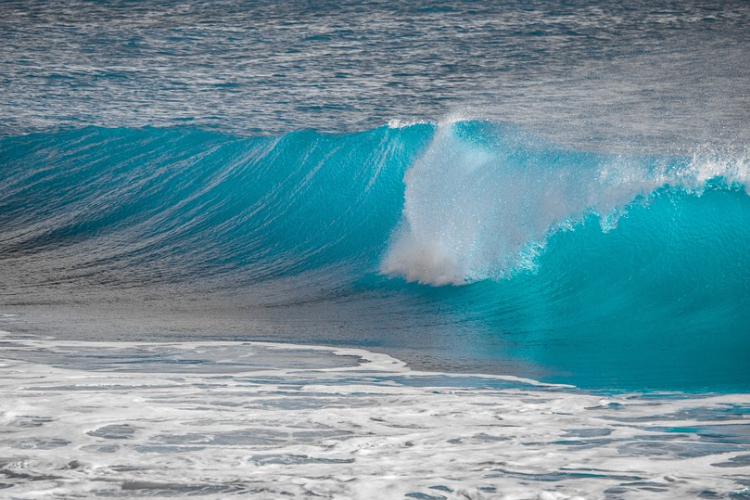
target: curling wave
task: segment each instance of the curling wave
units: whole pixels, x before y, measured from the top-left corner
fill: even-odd
[[[745,190],[750,179],[750,163],[744,154],[699,154],[689,157],[593,153],[563,148],[508,125],[478,121],[396,124],[354,134],[323,134],[302,130],[277,137],[240,137],[190,129],[80,129],[0,139],[0,274],[3,303],[90,301],[102,290],[135,290],[149,299],[170,300],[161,287],[177,285],[181,294],[228,290],[251,306],[298,304],[304,301],[359,301],[354,313],[360,332],[416,330],[422,317],[430,335],[462,335],[511,341],[484,343],[500,357],[529,359],[580,378],[551,380],[583,384],[605,363],[609,386],[640,377],[651,381],[700,361],[705,372],[690,383],[750,386],[746,357],[750,351],[750,198]],[[642,367],[650,364],[662,370],[658,376]],[[325,321],[328,305],[314,313]]]

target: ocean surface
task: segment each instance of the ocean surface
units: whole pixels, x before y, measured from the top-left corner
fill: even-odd
[[[4,0],[0,2],[0,472],[0,497],[297,497],[401,499],[750,498],[750,4],[746,1],[419,1],[409,2]]]

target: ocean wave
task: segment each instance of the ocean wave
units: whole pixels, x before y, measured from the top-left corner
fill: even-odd
[[[0,139],[0,274],[3,304],[112,304],[130,300],[160,303],[188,300],[191,308],[209,301],[221,309],[278,308],[270,323],[290,316],[317,322],[311,333],[318,342],[348,333],[353,338],[377,338],[386,345],[404,345],[410,339],[439,338],[446,344],[501,359],[532,359],[551,370],[533,376],[585,386],[663,386],[686,385],[745,387],[750,378],[744,359],[750,347],[747,326],[750,322],[750,199],[746,191],[749,175],[747,154],[700,151],[691,156],[641,156],[581,151],[565,148],[508,125],[478,121],[450,121],[397,128],[386,126],[356,134],[324,134],[301,131],[275,137],[241,137],[190,129],[81,129]],[[273,327],[294,337],[303,334],[294,325]]]
[[[0,146],[3,174],[0,198],[0,257],[32,261],[43,268],[51,263],[66,273],[76,270],[149,269],[153,280],[181,280],[230,274],[255,282],[336,266],[354,269],[351,277],[377,273],[430,285],[459,285],[485,280],[505,280],[524,272],[538,272],[542,254],[565,255],[564,261],[578,258],[549,242],[557,233],[574,232],[597,219],[602,235],[614,231],[623,216],[637,227],[626,246],[632,246],[653,223],[665,235],[682,223],[715,241],[714,253],[735,249],[746,235],[742,224],[729,224],[729,234],[714,234],[718,224],[707,217],[715,206],[699,199],[708,191],[719,193],[706,199],[732,206],[741,221],[748,207],[744,195],[750,172],[747,156],[720,156],[704,152],[690,157],[653,157],[583,152],[556,146],[514,127],[489,122],[450,120],[437,125],[388,126],[357,134],[321,134],[303,131],[276,137],[238,137],[187,129],[86,129],[2,139]],[[649,245],[664,248],[690,244],[692,240],[658,240],[643,243],[639,253],[647,256]],[[686,222],[679,217],[697,202],[703,209]],[[577,239],[602,240],[603,236],[580,230]],[[669,203],[650,207],[656,199],[669,199]]]

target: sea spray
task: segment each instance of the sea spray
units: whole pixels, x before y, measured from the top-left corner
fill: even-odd
[[[430,285],[463,284],[484,279],[502,279],[519,270],[532,269],[549,236],[560,230],[572,230],[591,214],[599,217],[603,231],[611,230],[630,204],[648,201],[661,188],[674,188],[698,195],[711,182],[744,187],[750,171],[744,158],[721,160],[645,157],[583,153],[552,145],[512,127],[484,122],[449,122],[439,128],[426,152],[405,175],[406,192],[402,221],[383,260],[381,269],[385,274],[401,276],[408,280]]]

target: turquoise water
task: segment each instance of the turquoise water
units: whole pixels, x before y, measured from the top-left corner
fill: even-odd
[[[2,175],[0,205],[3,300],[6,304],[97,304],[105,310],[112,301],[195,304],[206,309],[218,304],[241,315],[250,309],[278,324],[279,339],[371,345],[414,353],[423,344],[433,363],[456,364],[463,370],[494,368],[547,380],[598,389],[747,390],[750,374],[745,358],[750,350],[750,287],[746,279],[750,264],[750,197],[746,194],[747,165],[744,157],[700,156],[650,156],[583,152],[564,147],[512,126],[482,120],[379,128],[361,133],[327,134],[304,131],[275,136],[245,137],[186,128],[103,129],[91,128],[8,137],[0,141]],[[303,327],[289,327],[288,318],[306,321]]]

